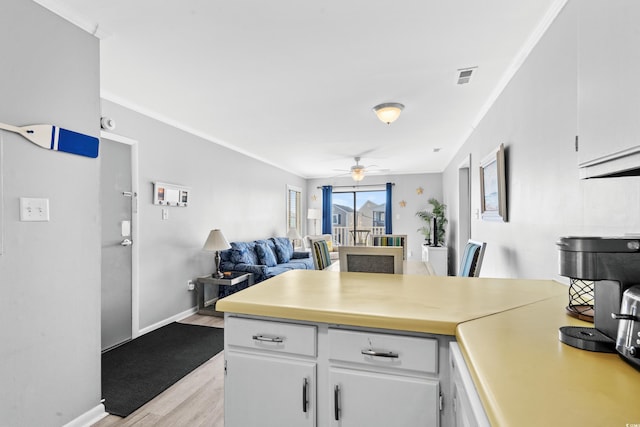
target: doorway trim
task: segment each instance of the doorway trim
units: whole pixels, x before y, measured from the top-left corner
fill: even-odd
[[[468,154],[458,166],[458,213],[457,236],[458,242],[456,250],[457,254],[455,261],[455,271],[459,271],[459,261],[461,257],[461,252],[472,235],[471,230],[471,186],[472,182],[471,163],[471,154]],[[466,179],[463,178],[466,172]]]
[[[131,334],[132,340],[140,335],[139,312],[139,250],[140,242],[138,206],[139,184],[139,165],[138,141],[124,136],[102,130],[100,134],[101,139],[105,139],[116,142],[126,144],[131,146],[131,191],[133,192],[132,203],[132,238],[134,243],[131,248],[132,250],[132,275],[131,280],[132,286],[131,329]]]

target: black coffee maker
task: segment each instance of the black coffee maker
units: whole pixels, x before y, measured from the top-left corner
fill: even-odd
[[[624,319],[625,315],[620,314],[623,292],[632,286],[640,284],[640,238],[622,237],[562,237],[557,243],[559,251],[559,274],[574,279],[590,280],[594,282],[594,328],[576,327],[560,327],[560,341],[571,346],[591,351],[616,353],[616,341],[619,319]]]

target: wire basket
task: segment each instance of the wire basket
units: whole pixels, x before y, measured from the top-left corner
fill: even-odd
[[[593,323],[594,315],[594,281],[570,278],[569,297],[569,305],[565,308],[568,314],[579,319]]]

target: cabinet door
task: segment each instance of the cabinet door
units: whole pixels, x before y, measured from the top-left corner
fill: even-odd
[[[439,423],[439,386],[437,381],[425,379],[338,368],[330,368],[331,425],[343,427],[359,427],[363,426],[372,427],[404,426],[421,427],[437,427]]]
[[[578,157],[580,165],[622,152],[636,151],[634,147],[640,148],[640,86],[636,83],[638,71],[640,67],[640,25],[640,3],[636,0],[579,0],[578,6],[578,132],[580,140]]]
[[[454,380],[452,388],[453,398],[455,427],[477,427],[478,425],[476,421],[473,417],[473,412],[462,383]]]
[[[470,373],[457,343],[450,343],[450,362],[451,388],[453,396],[453,406],[455,423],[455,427],[491,427],[484,410]]]
[[[316,414],[316,363],[233,352],[227,352],[226,357],[225,400],[225,426],[232,427],[266,426],[285,427],[315,426]]]

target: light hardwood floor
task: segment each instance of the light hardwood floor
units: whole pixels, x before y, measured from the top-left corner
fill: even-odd
[[[169,427],[181,426],[198,427],[224,427],[223,411],[224,385],[224,353],[220,352],[165,391],[130,415],[125,418],[109,415],[91,427],[144,427],[148,426]],[[223,318],[195,314],[179,322],[215,327],[223,327]]]

